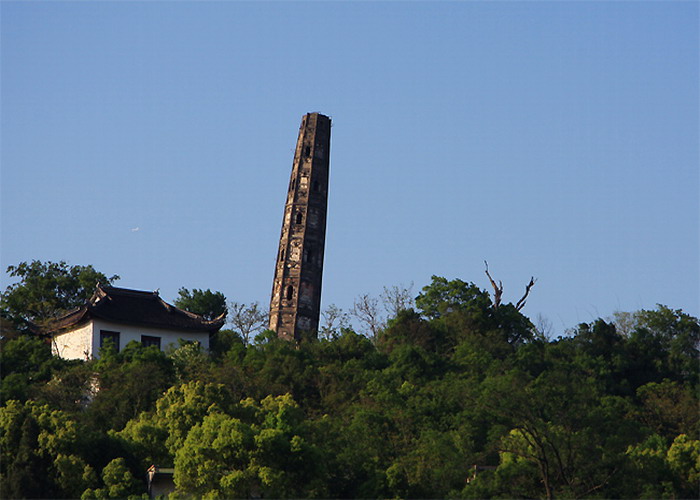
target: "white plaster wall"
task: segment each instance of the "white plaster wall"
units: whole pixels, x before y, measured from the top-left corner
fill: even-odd
[[[100,330],[116,331],[120,333],[120,340],[119,351],[123,350],[128,343],[133,340],[141,343],[141,336],[144,335],[152,336],[161,338],[161,350],[166,351],[170,345],[177,347],[179,339],[190,341],[198,341],[204,349],[208,350],[209,346],[209,332],[179,332],[171,330],[120,324],[96,319],[93,322],[93,346],[92,353],[95,358],[99,357],[100,341]]]
[[[92,338],[93,326],[91,321],[84,326],[76,330],[55,336],[52,341],[52,353],[57,356],[67,359],[90,359],[93,353],[93,345]]]
[[[128,343],[133,340],[140,342],[142,334],[161,338],[161,349],[165,351],[171,346],[177,347],[179,339],[200,342],[203,348],[209,350],[209,332],[180,332],[162,329],[114,323],[101,320],[91,320],[88,324],[76,330],[55,336],[52,343],[52,353],[65,359],[80,359],[99,358],[100,344],[100,330],[120,332],[119,351],[123,350]]]

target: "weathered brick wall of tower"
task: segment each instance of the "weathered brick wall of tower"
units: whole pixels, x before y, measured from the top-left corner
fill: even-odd
[[[299,340],[305,333],[317,334],[319,323],[327,206],[331,119],[316,112],[303,116],[298,138],[284,213],[271,299],[269,328],[277,332],[279,338]]]

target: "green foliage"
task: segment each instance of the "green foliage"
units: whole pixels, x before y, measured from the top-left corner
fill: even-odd
[[[245,344],[241,336],[232,330],[226,329],[221,329],[211,336],[210,339],[209,351],[211,356],[217,359],[228,356],[234,359],[242,357],[245,352]]]
[[[685,434],[680,434],[674,440],[667,453],[666,459],[671,470],[677,479],[677,483],[682,496],[686,495],[689,497],[697,493],[697,488],[700,481],[700,440],[692,439]]]
[[[0,410],[0,495],[4,497],[133,498],[145,495],[144,471],[151,465],[175,468],[176,498],[292,497],[359,498],[696,498],[700,469],[697,367],[699,320],[668,307],[616,316],[614,324],[601,320],[577,326],[566,338],[534,337],[532,323],[511,304],[493,305],[487,293],[466,282],[435,277],[416,299],[416,310],[399,306],[374,342],[344,327],[323,339],[291,344],[266,330],[249,343],[236,331],[222,331],[212,340],[213,354],[187,342],[167,353],[133,342],[120,351],[105,349],[99,360],[67,362],[50,357],[49,346],[32,336],[13,334],[2,340],[3,406]]]
[[[445,343],[446,338],[443,331],[442,333],[429,322],[421,318],[419,314],[412,310],[403,310],[398,313],[397,317],[389,321],[388,325],[379,337],[379,347],[389,353],[400,345],[411,345],[422,348],[423,350],[434,353],[444,353],[447,347]]]
[[[254,443],[253,431],[250,426],[243,423],[238,419],[219,413],[206,415],[201,423],[194,426],[188,433],[187,438],[176,454],[175,461],[176,470],[175,481],[179,491],[187,495],[200,497],[241,498],[249,497],[253,488],[254,472],[249,469],[250,456]]]
[[[179,381],[185,381],[202,378],[209,368],[209,358],[199,342],[179,340],[179,347],[169,353],[169,357],[175,368]]]
[[[70,266],[65,262],[43,262],[36,260],[29,263],[23,262],[15,266],[9,266],[7,271],[11,277],[20,279],[17,283],[9,286],[0,296],[0,307],[3,315],[12,321],[18,328],[26,330],[31,324],[43,326],[52,318],[84,304],[94,291],[97,284],[109,285],[120,278],[116,275],[109,277],[97,271],[91,266]]]
[[[700,481],[700,441],[692,439],[685,434],[680,434],[674,438],[669,447],[665,439],[655,433],[641,443],[629,446],[626,452],[630,466],[627,477],[628,488],[639,492],[639,498],[696,498]]]
[[[70,498],[79,498],[85,490],[95,487],[98,482],[94,469],[89,464],[88,466],[80,456],[59,454],[53,462],[57,472],[57,483],[61,490]]]
[[[208,320],[212,320],[226,314],[227,310],[225,296],[220,292],[213,292],[209,289],[205,290],[195,289],[191,291],[184,287],[179,289],[178,294],[178,298],[174,301],[174,305],[179,308],[202,316]]]
[[[81,496],[81,500],[104,499],[121,499],[133,496],[141,492],[142,488],[140,483],[134,477],[132,473],[126,465],[124,459],[120,457],[109,462],[104,468],[101,475],[104,487],[95,489],[89,488],[85,490]]]
[[[665,379],[660,382],[651,382],[637,389],[637,395],[642,405],[638,408],[638,418],[653,431],[667,438],[681,434],[700,435],[700,416],[698,410],[700,403],[697,392],[692,391],[690,387]]]
[[[85,488],[92,486],[95,482],[92,467],[86,463],[80,455],[86,445],[86,436],[78,431],[77,422],[64,412],[31,402],[21,403],[17,401],[9,401],[6,406],[0,409],[0,473],[3,479],[0,483],[3,498],[52,498],[64,496],[71,497],[79,496]]]
[[[136,418],[142,412],[151,410],[160,396],[175,383],[175,368],[172,360],[155,346],[145,347],[140,342],[131,342],[120,352],[105,353],[95,364],[96,375],[91,382],[97,386],[97,391],[85,414],[93,427],[103,432],[111,429],[120,430],[132,419]]]
[[[32,391],[31,386],[39,382],[47,382],[55,371],[68,364],[64,361],[51,355],[50,345],[43,339],[28,335],[21,335],[16,338],[4,339],[0,340],[0,373],[2,377],[0,384],[0,402],[4,403],[10,399],[26,400]]]
[[[491,306],[490,296],[472,283],[467,283],[459,279],[449,281],[442,277],[433,276],[431,284],[424,287],[415,302],[418,309],[427,319],[437,319],[458,311],[469,310],[484,310]]]
[[[171,465],[173,461],[172,455],[170,454],[166,445],[168,437],[168,428],[157,419],[144,411],[138,418],[130,420],[122,430],[118,432],[110,429],[109,436],[120,441],[127,450],[134,456],[140,458],[140,468],[145,471],[152,465],[157,464],[162,465]]]
[[[488,293],[469,283],[456,279],[449,281],[441,277],[433,276],[431,284],[425,287],[416,299],[416,307],[430,322],[433,329],[437,329],[443,337],[441,342],[443,351],[450,352],[461,341],[484,342],[496,357],[503,358],[513,353],[513,347],[532,340],[534,327],[530,321],[511,304],[502,304],[497,307],[492,303]]]
[[[278,498],[322,496],[326,493],[320,475],[324,469],[319,465],[320,453],[304,436],[306,432],[303,413],[289,395],[275,397],[269,396],[258,404],[250,399],[241,402],[241,407],[253,411],[240,412],[248,417],[246,421],[217,412],[211,412],[189,431],[186,440],[175,454],[175,480],[179,495],[212,498],[236,498],[258,496]]]
[[[639,323],[636,330],[636,336],[650,337],[658,342],[664,351],[665,370],[668,370],[669,378],[697,383],[700,372],[700,365],[698,361],[700,354],[700,323],[698,319],[684,313],[680,310],[673,310],[660,304],[656,311],[643,310],[638,313]]]
[[[230,395],[224,386],[219,384],[210,384],[199,381],[195,381],[171,387],[157,402],[155,412],[141,414],[138,420],[144,425],[151,425],[157,429],[163,429],[164,433],[157,431],[162,435],[167,436],[163,444],[172,458],[181,447],[187,436],[189,430],[211,412],[220,411],[226,411],[231,408],[233,401]],[[124,432],[123,437],[128,437],[135,433],[131,432]],[[161,453],[158,458],[163,458]]]

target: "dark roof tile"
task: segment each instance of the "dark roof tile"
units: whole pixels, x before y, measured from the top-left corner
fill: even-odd
[[[98,285],[95,292],[85,305],[56,319],[49,328],[50,332],[65,330],[94,318],[102,319],[108,321],[184,331],[205,331],[214,332],[219,330],[225,322],[225,314],[212,320],[207,320],[199,315],[185,311],[167,303],[161,299],[157,292],[150,292]]]

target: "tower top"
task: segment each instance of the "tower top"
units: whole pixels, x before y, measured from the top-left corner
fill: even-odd
[[[318,112],[310,112],[303,116],[300,128],[304,128],[307,124],[315,122],[321,124],[330,124],[331,118],[328,116]]]

